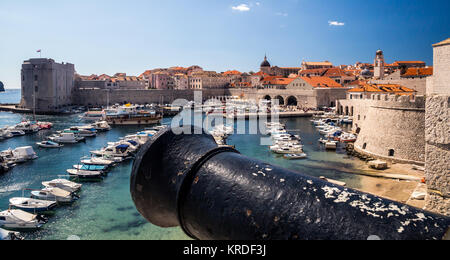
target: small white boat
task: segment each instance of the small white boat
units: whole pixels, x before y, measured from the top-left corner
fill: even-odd
[[[62,133],[60,134],[49,137],[50,140],[54,142],[66,144],[74,144],[79,142],[85,140],[84,137],[78,137],[73,133]]]
[[[39,215],[35,215],[24,211],[15,209],[7,210],[0,213],[0,227],[7,229],[18,230],[32,230],[41,228],[46,222],[47,224],[47,219]]]
[[[131,151],[130,146],[132,145],[125,144],[121,144],[119,145],[109,146],[100,150],[95,151],[91,151],[92,154],[100,156],[104,156],[121,157],[121,158],[128,157],[131,155]]]
[[[24,131],[20,130],[12,129],[10,129],[8,130],[10,135],[12,135],[12,137],[20,136],[24,136],[26,133]]]
[[[16,130],[22,131],[26,133],[35,133],[39,131],[40,129],[41,128],[37,125],[28,121],[24,122],[22,122],[16,125],[14,128]]]
[[[3,229],[0,229],[0,242],[1,240],[6,241],[21,240],[25,240],[24,239],[20,234],[19,232],[8,231]]]
[[[299,154],[287,154],[283,156],[286,159],[292,160],[299,159],[305,159],[307,158],[307,154],[303,153]]]
[[[273,149],[272,152],[279,154],[294,154],[303,153],[303,149],[290,148],[284,147],[279,147],[281,148]]]
[[[94,180],[101,179],[103,174],[101,171],[89,171],[73,169],[68,169],[67,172],[68,172],[70,176],[78,178],[81,180],[89,180],[96,179]]]
[[[357,136],[352,134],[346,133],[342,135],[341,134],[340,141],[343,142],[347,143],[356,142],[357,140]]]
[[[19,147],[13,150],[11,149],[6,150],[1,152],[0,155],[2,157],[8,161],[12,163],[22,163],[31,160],[37,159],[38,157],[31,146],[27,146],[25,147]]]
[[[31,213],[39,213],[46,212],[50,211],[57,206],[57,203],[53,201],[41,200],[31,198],[15,197],[17,198],[12,198],[9,200],[9,204],[11,208],[14,208],[22,210]]]
[[[66,191],[72,193],[78,192],[81,189],[82,185],[65,179],[57,179],[50,181],[46,182],[42,182],[42,185],[47,188],[58,188]]]
[[[98,131],[101,131],[102,132],[111,130],[111,128],[109,124],[105,121],[100,121],[93,123],[91,126]]]
[[[73,133],[78,137],[95,137],[97,134],[97,130],[93,128],[90,126],[83,126],[81,127],[72,127],[63,131],[62,133]]]
[[[62,189],[58,188],[51,187],[49,188],[45,188],[41,190],[31,192],[33,198],[44,200],[57,201],[55,202],[62,203],[70,203],[78,199],[78,197],[71,193]]]
[[[115,163],[115,161],[113,160],[104,159],[100,157],[92,157],[89,159],[83,159],[82,158],[81,163],[88,165],[102,165],[109,166]]]
[[[44,141],[36,143],[39,147],[46,148],[60,148],[64,146],[63,144],[55,143],[57,142],[47,141]]]

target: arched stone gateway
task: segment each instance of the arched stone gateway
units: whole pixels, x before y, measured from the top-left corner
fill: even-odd
[[[279,105],[284,105],[285,103],[284,98],[282,96],[278,96],[274,98],[277,99],[279,101]]]
[[[269,100],[269,101],[273,99],[268,95],[267,94],[264,98],[264,100]]]
[[[297,106],[298,104],[297,98],[293,96],[290,96],[287,100],[287,105],[290,106]]]

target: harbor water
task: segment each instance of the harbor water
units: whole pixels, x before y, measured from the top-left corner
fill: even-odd
[[[75,238],[85,240],[108,239],[146,239],[150,240],[189,239],[180,228],[162,229],[147,222],[137,211],[132,201],[129,189],[130,175],[133,161],[129,161],[114,168],[102,183],[85,183],[82,189],[81,198],[72,205],[58,208],[48,223],[41,230],[25,234],[26,239],[62,239]],[[37,160],[18,165],[9,172],[0,176],[0,210],[7,210],[9,198],[25,195],[29,197],[29,191],[22,191],[26,189],[36,189],[41,188],[41,182],[57,178],[61,175],[66,175],[66,170],[79,162],[81,157],[89,155],[90,151],[100,149],[109,142],[115,141],[128,134],[135,133],[143,129],[142,127],[127,126],[115,127],[110,131],[105,133],[100,133],[94,138],[88,138],[86,142],[73,145],[67,145],[63,148],[54,150],[39,149],[35,144],[55,132],[76,125],[84,124],[78,114],[68,116],[38,116],[36,120],[54,122],[54,128],[31,135],[0,141],[0,150],[32,145],[39,157]],[[260,146],[260,135],[233,135],[228,138],[228,144],[234,145],[242,154],[309,175],[317,177],[322,176],[333,179],[346,182],[349,187],[360,188],[360,177],[351,173],[356,169],[360,161],[347,157],[345,151],[341,148],[333,152],[327,152],[318,142],[320,136],[308,118],[293,118],[280,121],[286,124],[286,128],[301,136],[305,151],[309,157],[305,160],[286,160],[281,156],[271,153],[267,146]],[[24,115],[0,112],[0,127],[17,124],[24,119],[31,119],[32,115]],[[163,124],[169,124],[172,118],[165,118]],[[1,99],[0,103],[6,103]]]

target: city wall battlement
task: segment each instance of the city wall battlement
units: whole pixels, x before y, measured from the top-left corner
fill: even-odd
[[[361,99],[347,99],[338,101],[338,109],[340,113],[352,116],[354,121],[353,127],[353,131],[358,133],[358,139],[355,145],[355,150],[360,153],[390,161],[423,165],[425,160],[425,96],[409,96],[378,94],[373,94],[368,97]]]

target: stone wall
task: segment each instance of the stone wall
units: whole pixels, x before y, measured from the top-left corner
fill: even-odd
[[[412,101],[409,96],[381,95],[372,95],[371,99],[339,100],[339,110],[342,111],[342,107],[349,107],[349,114],[354,116],[354,131],[359,133],[357,142],[355,144],[355,150],[361,153],[386,160],[391,161],[423,165],[425,161],[425,101],[423,96],[417,96]]]
[[[434,76],[428,81],[427,92],[426,119],[426,129],[425,133],[426,139],[426,176],[428,187],[428,195],[426,201],[426,209],[450,216],[450,122],[449,118],[450,112],[450,42],[448,39],[446,44],[439,44],[434,46]]]
[[[399,79],[394,79],[374,80],[369,81],[374,84],[397,84],[417,91],[417,95],[426,95],[427,78],[403,78]]]
[[[109,104],[124,103],[149,104],[153,103],[162,104],[169,104],[178,99],[194,100],[194,90],[119,90],[91,89],[78,89],[73,97],[74,104],[86,106],[106,106],[109,100]],[[224,96],[229,95],[226,89],[211,90],[201,90],[203,101],[218,96]]]
[[[334,106],[337,100],[345,97],[347,89],[325,89],[303,90],[258,89],[254,88],[236,89],[210,89],[196,90],[192,89],[186,90],[124,90],[118,89],[111,90],[92,88],[86,88],[84,89],[78,89],[74,95],[73,99],[73,103],[78,105],[93,106],[106,106],[109,100],[109,104],[122,103],[128,102],[141,104],[152,103],[166,104],[171,103],[177,99],[194,100],[194,91],[202,91],[203,101],[214,97],[229,96],[241,97],[245,99],[250,99],[261,100],[267,97],[274,99],[281,98],[285,105],[291,97],[296,99],[299,106],[307,108],[316,108],[324,106]]]

